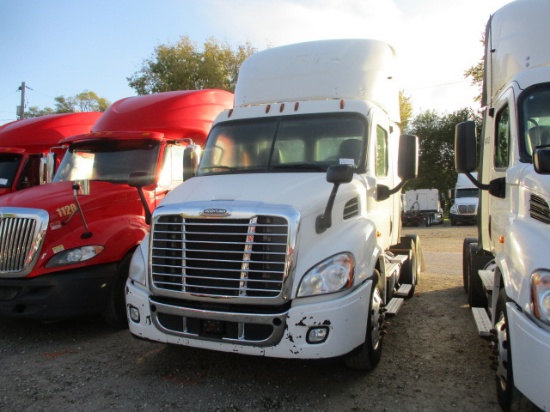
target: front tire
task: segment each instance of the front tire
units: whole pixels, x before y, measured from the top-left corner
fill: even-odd
[[[102,317],[109,326],[120,329],[128,328],[128,324],[125,301],[125,293],[126,281],[128,277],[130,261],[132,256],[132,252],[130,252],[122,260],[119,265],[116,278],[113,285],[106,305],[102,313]]]
[[[382,351],[383,335],[382,331],[385,319],[383,307],[384,303],[380,289],[380,274],[375,270],[375,279],[379,279],[372,289],[369,309],[365,342],[350,355],[345,361],[346,366],[355,369],[369,371],[374,369],[380,361]]]
[[[496,312],[496,322],[495,327],[496,333],[494,343],[494,353],[496,360],[496,385],[498,401],[503,411],[509,411],[518,395],[514,385],[512,362],[511,346],[509,333],[508,320],[506,305],[507,298],[504,289],[501,289],[498,298]]]
[[[463,244],[463,248],[462,252],[463,260],[462,262],[463,266],[463,285],[465,293],[468,293],[469,281],[471,274],[471,267],[472,269],[471,260],[470,245],[477,242],[476,238],[469,237],[464,239]]]

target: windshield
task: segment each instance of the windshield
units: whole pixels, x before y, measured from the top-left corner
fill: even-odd
[[[22,156],[17,154],[0,154],[0,187],[3,188],[7,187],[11,187],[15,178]]]
[[[82,180],[86,179],[107,181],[115,183],[128,183],[129,173],[137,171],[144,171],[154,176],[158,156],[159,146],[157,142],[150,141],[122,140],[103,140],[76,144],[72,145],[64,157],[59,169],[54,178],[54,182]]]
[[[249,121],[221,123],[215,126],[210,133],[198,170],[198,175],[233,173],[303,171],[324,172],[330,164],[350,164],[358,170],[364,170],[365,159],[363,154],[366,136],[366,125],[359,116],[348,113],[344,115],[309,116],[272,118],[265,120],[256,119]]]
[[[475,188],[465,188],[463,189],[457,189],[456,192],[456,198],[465,198],[478,197],[479,191],[479,189]]]
[[[550,145],[550,87],[538,88],[526,92],[526,95],[522,97],[521,112],[523,132],[523,141],[521,142],[522,150],[522,156],[526,161],[531,162],[533,151],[536,147]]]

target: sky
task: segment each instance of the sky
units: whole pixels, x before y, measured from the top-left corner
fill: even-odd
[[[20,86],[26,82],[25,107],[55,107],[54,97],[60,96],[71,97],[88,90],[112,102],[135,95],[135,90],[129,87],[127,79],[140,70],[145,60],[152,57],[158,45],[175,45],[181,37],[187,36],[200,48],[208,38],[213,38],[234,48],[248,42],[259,51],[272,47],[313,40],[340,38],[372,38],[388,42],[396,49],[398,57],[397,82],[411,100],[415,115],[428,110],[446,114],[465,107],[479,108],[473,99],[479,92],[464,75],[465,71],[479,62],[483,54],[481,40],[488,17],[509,0],[176,0],[0,0],[0,99],[0,125],[16,119],[16,108],[21,102]]]

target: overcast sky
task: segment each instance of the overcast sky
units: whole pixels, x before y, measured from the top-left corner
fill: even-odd
[[[312,40],[339,38],[375,38],[392,44],[398,53],[400,70],[398,80],[401,87],[412,100],[415,113],[432,109],[442,113],[473,105],[473,98],[478,92],[464,77],[464,71],[477,63],[482,57],[481,37],[490,14],[511,0],[177,0],[0,0],[0,51],[2,64],[0,68],[0,124],[16,119],[16,107],[21,101],[20,84],[26,82],[26,106],[54,107],[54,98],[61,95],[69,97],[88,89],[112,102],[136,94],[129,86],[127,79],[140,69],[144,60],[152,56],[155,47],[161,44],[174,44],[184,35],[201,46],[210,36],[233,47],[249,42],[258,50],[281,45]]]

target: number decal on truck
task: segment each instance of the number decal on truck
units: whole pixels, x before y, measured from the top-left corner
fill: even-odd
[[[73,202],[72,204],[66,205],[61,207],[57,209],[56,210],[59,216],[59,217],[63,217],[68,216],[75,212],[76,210],[76,206]]]

